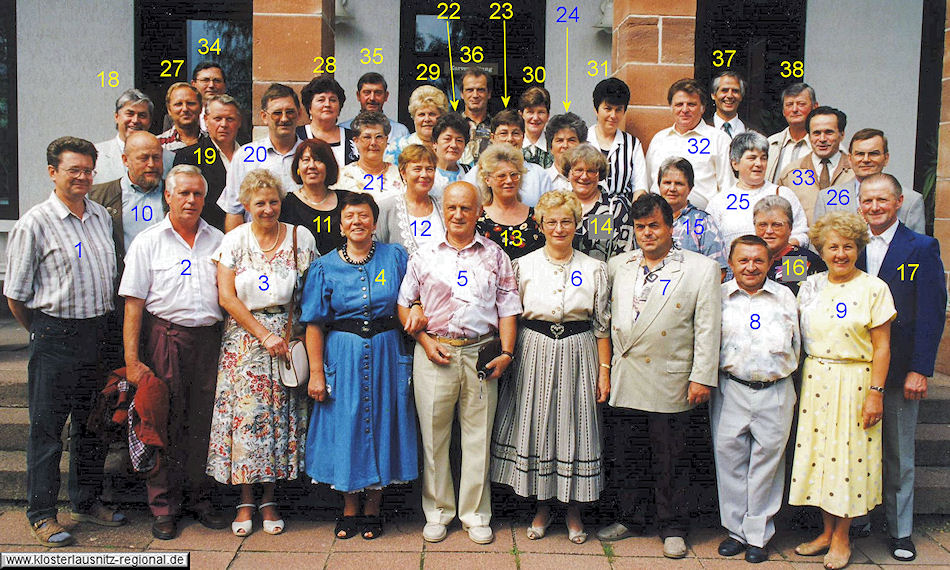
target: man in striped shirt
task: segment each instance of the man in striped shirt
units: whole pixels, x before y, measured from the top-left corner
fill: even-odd
[[[67,417],[71,415],[69,496],[73,507],[72,519],[107,526],[119,526],[128,522],[124,516],[99,503],[106,447],[99,444],[97,438],[86,430],[87,418],[106,374],[100,368],[107,313],[113,310],[116,264],[111,219],[106,209],[85,197],[91,187],[97,151],[91,142],[73,137],[60,137],[47,147],[48,172],[55,188],[49,199],[26,212],[10,232],[4,293],[15,319],[32,334],[28,375],[30,431],[27,452],[27,514],[33,536],[46,547],[59,547],[73,543],[73,536],[58,523],[56,502],[60,483],[59,465],[62,452],[61,434]]]

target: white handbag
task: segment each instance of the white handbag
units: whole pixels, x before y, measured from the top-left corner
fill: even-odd
[[[309,381],[309,361],[305,342],[298,340],[292,339],[293,323],[295,309],[294,296],[292,296],[286,329],[286,336],[289,340],[289,351],[286,359],[279,359],[278,372],[281,383],[288,388],[296,388],[307,385]],[[296,226],[293,226],[293,245],[294,267],[297,271],[297,237]]]

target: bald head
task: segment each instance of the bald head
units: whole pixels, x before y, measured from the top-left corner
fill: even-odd
[[[444,191],[442,200],[444,218],[446,222],[446,233],[450,244],[461,248],[471,242],[475,234],[476,223],[482,212],[482,208],[478,189],[473,185],[467,182],[456,182],[447,186]]]
[[[145,131],[136,131],[128,134],[123,155],[123,162],[128,171],[129,177],[132,183],[144,190],[150,190],[158,186],[162,179],[163,169],[163,149],[155,135]]]

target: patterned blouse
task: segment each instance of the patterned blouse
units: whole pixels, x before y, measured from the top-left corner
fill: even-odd
[[[728,246],[722,242],[722,238],[718,228],[707,212],[687,203],[678,217],[674,220],[673,237],[681,248],[701,254],[719,263],[720,267],[725,270],[728,266],[727,261]]]
[[[476,231],[498,244],[509,256],[513,260],[525,255],[542,247],[545,242],[545,238],[534,218],[534,208],[529,208],[527,219],[519,225],[507,225],[501,224],[489,218],[487,212],[483,212],[476,225]]]
[[[605,262],[612,256],[635,249],[635,242],[629,204],[626,197],[621,195],[610,196],[601,188],[600,197],[593,207],[582,216],[582,222],[578,225],[573,243],[574,248],[594,258]],[[597,233],[609,230],[613,237],[606,239],[594,239],[595,235],[589,226],[594,219],[598,220],[597,224],[600,228]],[[612,219],[610,226],[604,229],[607,217]]]

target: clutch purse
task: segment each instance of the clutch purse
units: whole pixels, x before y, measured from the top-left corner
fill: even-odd
[[[496,338],[479,349],[476,367],[479,379],[485,379],[490,373],[486,367],[488,363],[502,354],[502,347],[500,338]]]
[[[309,381],[309,362],[305,342],[294,339],[289,344],[289,351],[287,360],[280,359],[278,366],[278,370],[281,383],[285,386],[291,388],[295,388],[306,385]]]

